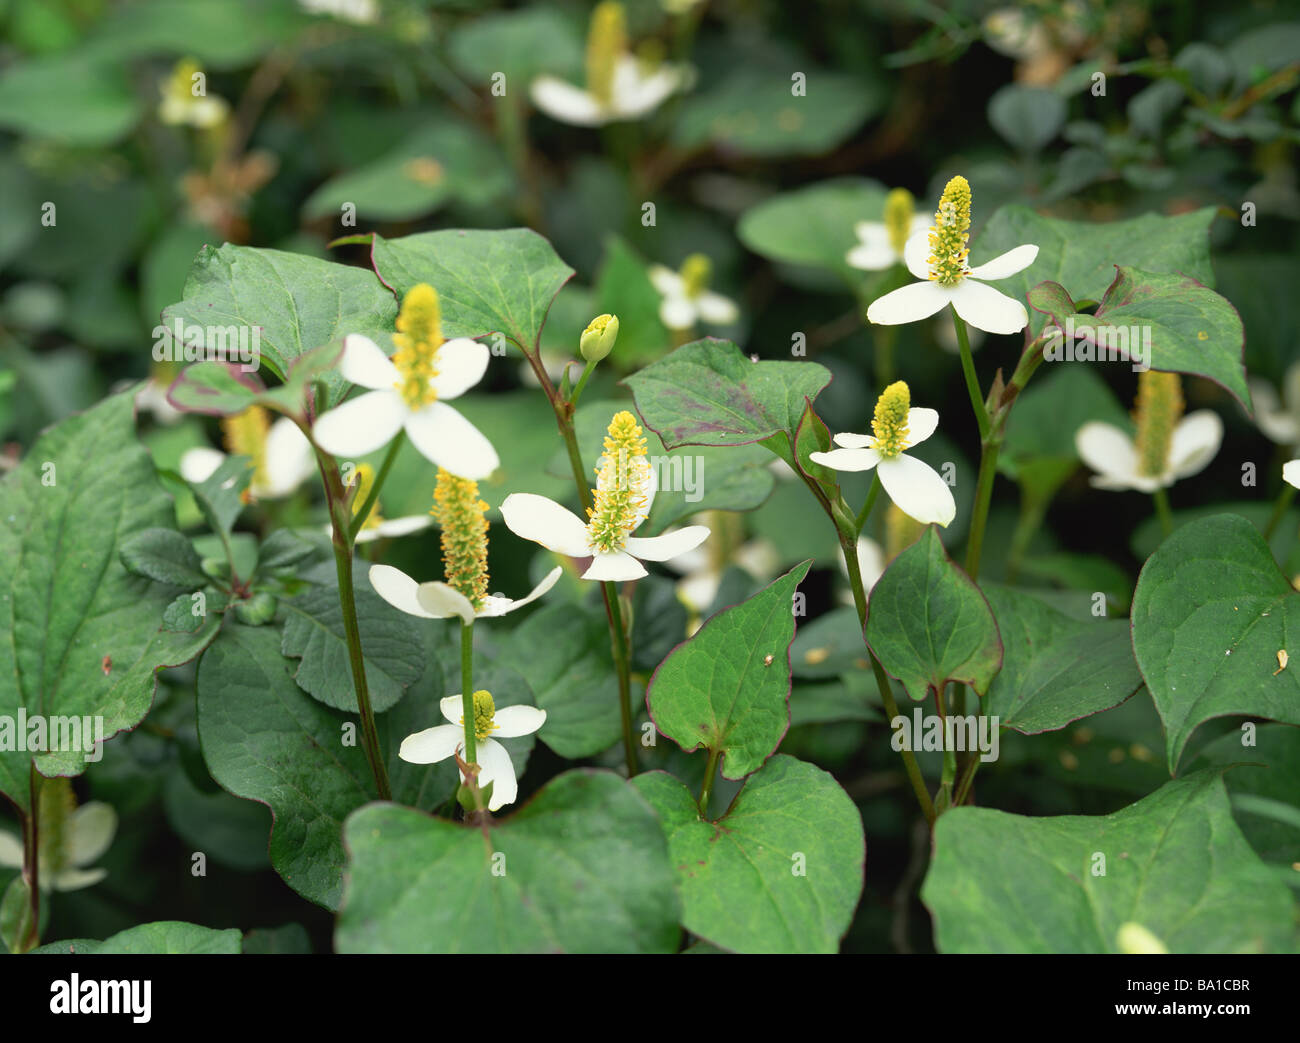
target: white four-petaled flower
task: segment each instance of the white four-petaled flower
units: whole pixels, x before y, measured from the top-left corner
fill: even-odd
[[[439,619],[458,617],[466,623],[473,623],[476,618],[498,617],[528,605],[548,592],[558,580],[563,570],[557,566],[525,597],[518,600],[492,595],[485,597],[480,608],[476,611],[469,599],[447,583],[436,581],[421,583],[394,567],[380,564],[370,567],[369,576],[372,587],[387,602],[405,613],[419,617]]]

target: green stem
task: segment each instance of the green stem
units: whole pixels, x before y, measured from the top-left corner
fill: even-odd
[[[707,819],[708,808],[721,750],[715,748],[710,749],[699,799],[700,816]]]
[[[24,823],[24,865],[23,870],[29,889],[29,913],[30,921],[27,925],[26,937],[20,940],[21,951],[28,952],[39,946],[40,890],[39,867],[39,852],[40,826],[39,817],[41,777],[32,762],[29,766],[29,783],[30,809]]]
[[[405,436],[405,431],[399,431],[392,441],[365,501],[354,511],[348,534],[350,542],[354,542],[378,500],[380,491],[386,480]]]
[[[873,479],[863,506],[855,520],[855,535],[860,533],[870,514],[880,490],[880,482],[878,469],[873,469]]]
[[[473,624],[461,621],[461,641],[462,711],[465,739],[464,760],[469,764],[477,764],[477,758],[473,685]]]
[[[1296,495],[1298,489],[1285,481],[1275,503],[1274,508],[1264,529],[1263,534],[1266,541],[1270,540]]]
[[[576,409],[577,402],[585,387],[591,374],[599,363],[588,361],[580,378],[578,383],[570,397],[570,405]]]
[[[874,325],[872,329],[874,336],[875,361],[876,377],[878,385],[883,388],[894,382],[893,348],[897,332],[897,326]]]
[[[1046,510],[1047,503],[1046,499],[1031,495],[1022,488],[1020,504],[1016,526],[1013,532],[1006,565],[1006,583],[1014,583],[1018,577],[1024,558],[1034,535],[1042,525]]]
[[[980,467],[978,473],[976,495],[967,547],[966,570],[972,581],[978,578],[982,548],[990,505],[1001,439],[1000,431],[996,436],[987,437],[982,444]]]
[[[1167,537],[1173,532],[1173,521],[1167,491],[1163,488],[1158,488],[1152,493],[1158,519],[1160,523],[1163,536]]]
[[[974,365],[965,323],[953,309],[952,314],[960,350],[961,361],[966,384],[982,442],[987,438],[990,427],[990,418],[980,388]]]

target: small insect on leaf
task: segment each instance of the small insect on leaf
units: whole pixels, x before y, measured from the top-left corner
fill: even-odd
[[[112,667],[111,655],[105,655],[102,660],[101,667],[104,675],[107,676],[110,674]]]
[[[767,667],[771,665],[775,657],[771,654],[767,654],[764,659],[764,666]]]
[[[1274,671],[1272,676],[1276,676],[1283,671],[1287,667],[1289,660],[1288,654],[1285,649],[1277,652],[1278,669]]]

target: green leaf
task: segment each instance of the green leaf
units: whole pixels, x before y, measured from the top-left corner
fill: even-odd
[[[851,286],[860,285],[865,274],[847,265],[846,254],[858,242],[855,225],[863,221],[882,221],[886,190],[877,181],[845,178],[822,182],[775,196],[745,212],[737,227],[738,238],[751,250],[775,262],[831,270]]]
[[[1192,278],[1119,266],[1114,279],[1093,315],[1056,312],[1056,305],[1072,305],[1067,294],[1049,304],[1033,299],[1040,288],[1036,288],[1030,300],[1036,310],[1049,310],[1058,328],[1094,338],[1092,342],[1069,342],[1060,336],[1048,342],[1044,356],[1047,361],[1060,361],[1081,350],[1101,356],[1118,351],[1122,357],[1158,370],[1204,376],[1221,385],[1247,407],[1250,401],[1243,362],[1244,331],[1240,317],[1228,301]]]
[[[1067,111],[1065,99],[1055,91],[1044,88],[1011,84],[1001,88],[993,94],[988,103],[988,116],[990,124],[1008,143],[1025,153],[1036,153],[1055,138],[1065,122]]]
[[[128,573],[118,549],[136,534],[172,524],[172,501],[158,482],[151,458],[135,438],[132,394],[126,391],[48,430],[36,441],[21,464],[0,480],[4,524],[0,526],[0,716],[12,720],[20,710],[49,718],[103,718],[103,738],[134,728],[152,705],[156,669],[192,660],[213,637],[215,620],[193,634],[159,633],[159,623],[172,593]],[[29,802],[29,764],[34,760],[42,774],[78,775],[85,770],[87,750],[64,749],[33,754],[7,745],[0,749],[0,790],[24,810]]]
[[[659,731],[690,752],[702,746],[723,754],[720,771],[725,778],[739,779],[757,770],[776,749],[789,726],[788,702],[791,684],[789,650],[794,634],[793,597],[812,562],[804,562],[777,579],[751,598],[712,617],[659,665],[648,686],[647,699],[651,717]]]
[[[677,874],[683,909],[682,925],[689,931],[725,949],[738,952],[833,953],[852,919],[863,884],[865,841],[857,808],[828,772],[779,753],[747,781],[726,816],[715,823],[702,819],[694,797],[679,780],[661,771],[640,775],[632,782],[658,812]]]
[[[1208,719],[1233,715],[1257,716],[1300,725],[1300,677],[1295,668],[1278,671],[1278,650],[1292,651],[1289,634],[1300,629],[1300,596],[1279,569],[1261,535],[1246,519],[1234,514],[1221,514],[1189,523],[1173,532],[1148,560],[1139,577],[1132,608],[1133,643],[1137,661],[1165,727],[1168,767],[1173,774],[1193,730]]]
[[[336,586],[314,586],[298,597],[284,601],[286,614],[281,650],[285,656],[300,660],[294,678],[302,689],[327,706],[347,712],[359,712],[353,684],[342,611]],[[374,713],[384,713],[401,699],[407,687],[419,679],[425,667],[420,628],[415,618],[396,609],[370,590],[358,585],[354,593],[368,688]]]
[[[335,934],[339,952],[497,953],[578,952],[620,953],[673,952],[678,945],[678,907],[664,837],[652,811],[625,780],[605,771],[574,770],[557,777],[512,816],[475,829],[388,804],[373,804],[354,813],[347,821],[348,883]]]
[[[452,229],[418,234],[391,240],[374,235],[371,261],[379,278],[401,298],[415,284],[429,283],[437,290],[441,304],[444,337],[479,337],[498,331],[528,352],[535,349],[552,300],[574,273],[557,255],[547,240],[527,228],[492,231]]]
[[[0,81],[0,127],[33,137],[52,140],[64,145],[92,147],[112,144],[127,134],[140,116],[142,107],[124,70],[106,63],[90,61],[78,53],[31,60],[13,65]]]
[[[913,545],[899,554],[871,590],[865,632],[867,642],[887,672],[902,683],[913,700],[925,699],[928,691],[940,692],[949,681],[965,681],[983,696],[1003,662],[1003,650],[995,618],[979,588],[947,556],[935,526],[931,525]]]
[[[271,863],[286,883],[302,896],[329,909],[338,907],[345,856],[341,840],[342,822],[352,810],[375,798],[374,782],[365,756],[358,719],[326,707],[302,691],[289,674],[293,664],[279,653],[280,636],[272,627],[250,628],[230,624],[204,656],[198,670],[197,726],[204,759],[215,782],[236,796],[268,805],[273,817],[269,848]],[[429,810],[443,804],[454,791],[457,779],[453,762],[416,766],[399,760],[396,753],[403,737],[432,725],[441,689],[432,689],[426,699],[422,685],[421,699],[406,699],[378,719],[381,748],[388,750],[388,769],[396,800]]]
[[[792,444],[808,399],[813,399],[830,383],[831,373],[816,362],[750,361],[733,342],[707,338],[682,346],[663,359],[626,378],[624,382],[632,389],[636,406],[647,427],[656,432],[669,450],[685,445],[732,446],[758,442],[784,432]]]
[[[198,590],[206,586],[209,580],[202,570],[201,561],[190,540],[174,529],[152,528],[138,533],[122,543],[120,552],[122,561],[129,571],[169,585]]]
[[[84,51],[98,58],[116,61],[143,56],[175,57],[187,54],[221,69],[250,64],[278,43],[287,42],[295,31],[301,31],[307,20],[295,4],[274,0],[146,0],[124,5],[112,5],[96,25],[93,35],[84,45]]]
[[[998,290],[1023,302],[1030,289],[1046,279],[1058,283],[1076,300],[1099,300],[1115,278],[1115,265],[1133,266],[1148,272],[1178,273],[1213,288],[1214,273],[1209,254],[1209,229],[1216,211],[1211,207],[1172,217],[1149,214],[1116,222],[1077,222],[1042,216],[1026,206],[1008,205],[995,212],[975,240],[971,252],[971,265],[982,264],[1021,244],[1039,245],[1039,255],[1028,269],[995,283]],[[1039,334],[1047,319],[1030,311],[1030,336]]]
[[[29,943],[32,927],[31,892],[21,872],[10,880],[0,899],[0,950],[10,953],[24,951]]]
[[[101,942],[83,939],[48,943],[33,951],[42,954],[68,954],[127,955],[150,954],[213,954],[238,955],[241,950],[241,935],[238,929],[220,930],[178,921],[159,921],[140,925],[118,933]]]
[[[803,70],[798,75],[806,75],[806,96],[794,96],[791,74],[775,69],[763,72],[741,66],[712,89],[689,96],[681,103],[674,129],[674,143],[681,148],[696,149],[710,144],[727,152],[747,156],[816,155],[831,151],[846,139],[884,102],[885,92],[855,76],[817,70]]]
[[[182,300],[163,309],[163,324],[174,332],[178,327],[187,335],[195,326],[203,331],[206,350],[214,352],[237,345],[258,346],[261,362],[283,381],[293,360],[315,348],[324,346],[352,332],[372,336],[392,330],[397,310],[392,294],[367,271],[308,256],[267,249],[226,244],[219,248],[203,247],[193,262]],[[342,377],[335,377],[331,392],[343,386]]]
[[[1259,861],[1234,823],[1221,775],[1206,772],[1168,783],[1144,799],[1111,815],[1028,818],[986,808],[957,807],[942,815],[935,828],[933,859],[921,895],[934,917],[936,944],[941,952],[1118,953],[1117,935],[1122,924],[1135,921],[1153,933],[1173,952],[1214,953],[1294,951],[1292,902],[1286,887]]]
[[[526,85],[541,73],[571,74],[580,71],[584,60],[581,40],[570,22],[557,11],[546,7],[487,13],[460,23],[447,38],[449,57],[459,70],[476,84],[488,84],[496,73],[505,73],[507,91],[526,90]]]
[[[984,700],[981,712],[999,717],[1001,725],[1029,735],[1060,729],[1072,722],[1113,707],[1133,695],[1143,682],[1133,656],[1128,620],[1099,618],[1084,622],[1067,617],[1029,593],[986,583],[982,589],[995,618],[1003,645],[1003,663]]]
[[[206,480],[190,485],[195,501],[208,525],[221,540],[227,551],[227,560],[236,557],[230,546],[230,537],[235,522],[246,505],[242,495],[249,485],[253,472],[250,459],[244,456],[228,456]]]
[[[228,417],[254,406],[264,406],[290,416],[305,418],[308,393],[313,380],[338,381],[338,376],[327,372],[336,366],[342,355],[342,342],[335,342],[311,350],[293,359],[286,381],[268,390],[257,374],[245,372],[242,364],[214,361],[200,361],[186,367],[169,390],[169,400],[182,411]]]

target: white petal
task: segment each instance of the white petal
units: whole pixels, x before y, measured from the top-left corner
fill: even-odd
[[[407,736],[403,740],[399,749],[399,757],[408,763],[423,764],[435,763],[453,756],[463,743],[464,733],[460,726],[447,724],[435,726]]]
[[[904,246],[904,262],[910,273],[919,280],[929,282],[930,268],[927,260],[930,255],[929,234],[929,228],[928,224],[910,235]]]
[[[699,294],[695,302],[700,317],[706,322],[719,325],[727,325],[735,323],[739,317],[739,310],[736,304],[730,299],[716,293],[706,291]]]
[[[489,782],[493,784],[493,789],[489,804],[489,811],[495,811],[507,804],[513,803],[517,797],[517,782],[513,765],[508,752],[504,746],[490,738],[477,742],[477,761],[480,767],[478,779],[480,788],[485,788]]]
[[[1174,429],[1169,450],[1169,469],[1175,477],[1180,478],[1196,474],[1205,468],[1219,450],[1223,436],[1223,426],[1218,414],[1210,410],[1197,410],[1183,418]]]
[[[53,890],[64,892],[83,889],[92,886],[107,877],[107,870],[102,868],[87,870],[69,868],[60,871],[55,874],[51,885]]]
[[[527,705],[513,705],[498,709],[493,716],[496,727],[491,738],[512,738],[531,734],[539,730],[545,722],[547,716],[546,711]]]
[[[867,316],[870,322],[885,325],[894,325],[923,320],[936,313],[948,304],[953,295],[953,290],[927,281],[910,284],[893,291],[873,301],[868,308]]]
[[[434,581],[420,584],[416,594],[419,605],[425,610],[425,614],[437,618],[459,617],[467,624],[473,623],[475,614],[472,604],[464,595],[447,584],[439,581]]]
[[[592,563],[581,578],[589,580],[621,582],[637,579],[646,576],[648,572],[635,557],[625,552],[606,553],[599,552],[594,555]]]
[[[14,834],[8,831],[0,831],[0,866],[22,869],[23,865],[24,846],[21,840]]]
[[[965,278],[956,286],[952,295],[952,303],[959,316],[970,324],[989,333],[1000,334],[1010,334],[1022,330],[1028,323],[1028,314],[1024,304],[985,284]]]
[[[543,76],[534,80],[530,87],[530,94],[536,107],[556,119],[576,126],[597,126],[609,120],[605,109],[593,95],[553,76]]]
[[[193,484],[200,484],[212,476],[226,458],[226,454],[209,447],[195,447],[184,452],[179,463],[179,471],[186,481]]]
[[[375,390],[350,400],[320,416],[313,425],[313,435],[318,445],[327,452],[337,457],[356,457],[365,455],[387,445],[401,428],[404,420],[410,414],[400,395],[394,390]]]
[[[647,272],[649,279],[656,290],[662,295],[684,295],[685,291],[684,281],[680,274],[665,266],[656,264],[650,266]]]
[[[914,457],[900,455],[894,458],[882,460],[877,470],[883,487],[895,504],[906,514],[924,524],[935,522],[946,527],[955,517],[955,502],[950,488],[940,475],[927,464]]]
[[[1075,434],[1075,446],[1080,458],[1087,466],[1109,481],[1123,483],[1117,487],[1130,488],[1138,478],[1138,456],[1133,442],[1127,433],[1111,424],[1095,421],[1083,424]]]
[[[613,110],[621,117],[634,118],[644,115],[656,108],[681,86],[682,78],[680,70],[676,66],[662,65],[648,75],[642,74],[640,61],[633,56],[628,55],[620,58],[616,64],[611,89]]]
[[[908,421],[908,436],[905,449],[916,445],[928,439],[937,428],[939,415],[936,410],[924,407],[914,407],[909,410]]]
[[[490,351],[486,345],[467,338],[458,338],[441,344],[437,352],[434,365],[438,373],[430,380],[440,399],[446,400],[456,398],[481,380],[486,371],[490,357]]]
[[[479,615],[485,617],[494,617],[503,615],[525,606],[543,596],[553,587],[560,577],[563,571],[561,567],[557,566],[524,598],[516,601],[508,598],[489,596],[484,599],[484,603]]]
[[[875,271],[888,268],[894,264],[898,256],[886,240],[882,243],[865,244],[861,243],[850,249],[846,255],[846,263],[851,267],[862,270]]]
[[[460,694],[442,698],[439,703],[441,711],[446,719],[451,722],[453,726],[463,726],[463,700]]]
[[[392,566],[379,564],[371,566],[368,575],[372,587],[379,596],[394,607],[407,614],[425,618],[444,618],[431,613],[421,606],[418,596],[418,584],[413,578]]]
[[[378,537],[391,538],[407,535],[427,528],[434,523],[431,515],[417,515],[381,520],[380,524],[369,531],[373,533]]]
[[[708,538],[710,531],[707,526],[693,525],[662,534],[656,537],[642,538],[629,537],[626,543],[626,551],[639,559],[646,561],[663,562],[698,547]]]
[[[69,819],[70,844],[69,857],[74,866],[86,866],[100,858],[109,848],[116,832],[118,823],[117,814],[112,806],[103,802],[91,801],[75,809]]]
[[[1288,409],[1283,407],[1278,395],[1269,383],[1259,380],[1250,380],[1250,392],[1255,411],[1255,421],[1260,430],[1273,441],[1286,446],[1292,446],[1300,442],[1300,427],[1295,416]]]
[[[690,329],[695,323],[697,315],[696,305],[691,299],[681,294],[665,295],[660,304],[659,315],[662,323],[668,328],[674,330],[683,330]]]
[[[1285,463],[1283,469],[1283,477],[1285,481],[1295,487],[1300,488],[1300,459],[1296,459]],[[0,857],[0,864],[9,864],[4,862],[3,857]],[[3,835],[0,833],[0,842],[3,842]]]
[[[288,495],[297,489],[316,469],[316,458],[309,441],[295,422],[286,417],[281,417],[272,424],[268,432],[265,449],[265,467],[267,474],[265,485],[254,493],[264,498],[274,498]]]
[[[720,584],[721,576],[718,572],[706,569],[695,572],[679,582],[676,589],[680,599],[684,601],[689,608],[698,613],[702,613],[710,607],[716,597]]]
[[[983,264],[970,269],[969,276],[981,280],[999,280],[1018,273],[1033,264],[1039,252],[1039,247],[1031,244],[1019,246]]]
[[[870,435],[844,432],[833,436],[833,442],[840,447],[851,449],[869,448],[875,441],[874,436]]]
[[[880,462],[880,454],[874,448],[864,448],[858,449],[845,448],[822,452],[813,452],[809,454],[811,461],[838,471],[862,471],[869,470]]]
[[[339,367],[340,372],[349,382],[371,390],[387,389],[392,387],[402,379],[395,365],[371,339],[362,335],[352,334],[345,338],[343,355]]]
[[[417,450],[434,464],[461,478],[478,481],[487,478],[499,465],[499,457],[490,442],[475,426],[453,407],[441,401],[436,401],[416,412],[406,414],[404,426],[408,436]]]
[[[568,509],[549,499],[535,494],[516,493],[507,496],[500,508],[505,525],[517,536],[540,544],[550,550],[573,557],[586,557],[592,553],[586,525]]]

